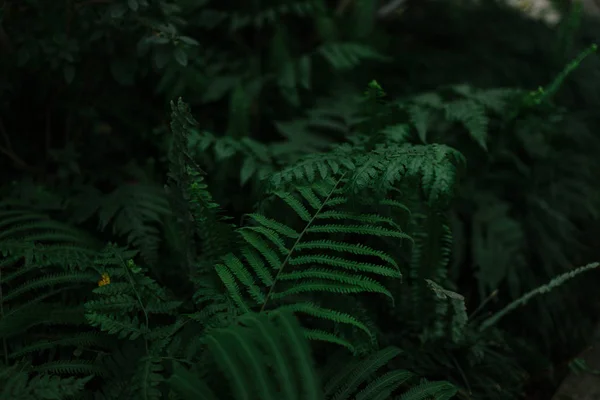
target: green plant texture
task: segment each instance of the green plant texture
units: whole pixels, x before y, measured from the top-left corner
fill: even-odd
[[[245,1],[131,0],[44,2],[0,2],[0,309],[0,400],[72,399],[93,400],[505,400],[548,398],[591,335],[600,307],[597,298],[600,148],[598,106],[597,22],[583,15],[579,6],[559,3],[563,18],[555,28],[529,19],[498,1],[475,4],[464,2],[405,1],[400,9],[376,1],[276,0]]]

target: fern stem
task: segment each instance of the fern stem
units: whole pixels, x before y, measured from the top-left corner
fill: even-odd
[[[269,290],[261,307],[259,313],[263,312],[267,304],[280,275],[289,261],[293,252],[295,248],[300,242],[310,226],[311,226],[316,218],[321,212],[328,202],[340,183],[343,179],[347,173],[343,173],[337,181],[317,211],[313,215],[304,228],[294,243],[280,267]]]
[[[464,371],[454,356],[451,354],[450,356],[462,379],[467,391],[469,395],[472,395],[472,390],[470,384],[466,375]]]
[[[499,320],[515,309],[525,304],[532,298],[538,295],[547,293],[571,279],[584,272],[600,267],[600,263],[596,262],[572,270],[562,274],[554,278],[547,284],[532,290],[509,304],[495,314],[484,321],[483,322],[480,327],[480,331],[483,331],[498,323]]]
[[[496,289],[487,297],[485,299],[471,314],[468,318],[469,321],[472,321],[474,318],[476,316],[483,310],[488,303],[498,295],[498,289]]]
[[[126,272],[128,279],[133,290],[136,296],[137,300],[144,315],[145,319],[145,323],[146,331],[144,335],[144,341],[146,353],[146,356],[149,356],[149,347],[148,343],[147,334],[149,330],[149,317],[146,309],[143,303],[140,295],[136,287],[128,265],[123,259],[119,256],[122,262]]]

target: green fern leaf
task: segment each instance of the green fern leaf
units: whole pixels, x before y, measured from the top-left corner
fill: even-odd
[[[426,400],[430,399],[437,400],[450,400],[455,396],[458,390],[455,386],[446,381],[429,382],[425,381],[419,385],[409,390],[400,397],[400,400]]]
[[[136,394],[136,398],[142,400],[158,400],[163,398],[161,390],[158,387],[160,383],[164,381],[164,377],[161,373],[163,370],[162,361],[160,358],[148,357],[144,357],[137,361],[138,363],[135,374],[132,381],[132,392]]]
[[[299,324],[289,312],[276,311],[269,315],[249,313],[239,318],[239,324],[223,329],[213,330],[203,339],[222,372],[227,376],[233,396],[236,400],[250,400],[256,398],[267,400],[322,400],[323,397],[310,355],[310,349]],[[206,383],[179,367],[169,379],[171,387],[186,398],[208,387]],[[205,398],[210,399],[216,398],[210,390]]]
[[[371,47],[357,43],[332,42],[334,43],[327,43],[321,46],[318,51],[332,67],[334,70],[346,70],[354,68],[360,64],[363,60],[386,61],[389,59],[384,56]]]
[[[265,311],[271,303],[290,308],[294,311],[338,323],[351,325],[367,333],[373,341],[375,336],[357,319],[345,313],[323,307],[313,302],[298,302],[297,297],[317,292],[340,294],[349,294],[369,292],[382,294],[394,301],[392,294],[376,277],[398,279],[402,277],[397,265],[390,256],[381,251],[361,244],[328,240],[312,239],[313,235],[349,234],[374,238],[390,237],[411,240],[393,221],[375,214],[359,214],[337,208],[348,203],[343,186],[344,180],[325,182],[301,189],[294,193],[277,191],[272,194],[288,205],[302,223],[302,229],[294,229],[276,220],[257,214],[251,215],[251,220],[256,224],[238,229],[247,245],[241,249],[242,258],[232,254],[223,257],[216,269],[232,300],[243,314],[257,308]],[[364,260],[356,258],[360,255]]]
[[[489,120],[483,106],[471,100],[457,100],[446,105],[445,111],[446,113],[446,118],[450,121],[455,121],[463,124],[471,136],[483,149],[487,151],[488,129]]]
[[[331,378],[325,386],[325,394],[332,400],[347,400],[356,394],[357,389],[373,374],[378,370],[400,354],[402,351],[395,347],[388,347],[373,354],[362,360],[358,360],[351,363],[337,374]],[[412,375],[408,374],[407,379]]]

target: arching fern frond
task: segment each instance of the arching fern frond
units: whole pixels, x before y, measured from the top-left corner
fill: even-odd
[[[9,368],[0,365],[0,400],[18,400],[41,399],[57,400],[72,397],[81,396],[84,389],[85,384],[91,380],[92,376],[79,378],[73,376],[64,378],[46,374],[42,374],[32,377],[28,377],[28,372],[24,370],[22,365],[17,364]]]
[[[600,263],[596,262],[583,266],[579,267],[555,277],[549,282],[530,291],[519,298],[513,301],[496,313],[482,322],[480,326],[480,332],[488,329],[498,323],[499,320],[517,308],[527,303],[531,299],[539,295],[547,293],[560,286],[582,273],[596,269],[600,267]]]
[[[422,383],[403,394],[399,399],[402,400],[423,400],[427,399],[440,400],[449,400],[455,397],[458,390],[455,386],[448,382],[444,381],[429,381],[423,380]]]
[[[478,209],[474,212],[471,227],[472,256],[478,280],[480,298],[487,298],[505,280],[508,284],[508,293],[515,298],[522,292],[521,280],[513,278],[527,266],[526,257],[527,242],[523,223],[511,216],[510,204],[493,196],[486,195],[477,200]]]
[[[405,179],[416,180],[428,202],[433,205],[446,203],[452,196],[456,187],[458,169],[464,161],[463,155],[446,145],[437,145],[384,144],[367,153],[362,146],[341,145],[329,152],[311,155],[273,175],[271,182],[275,187],[292,182],[313,181],[345,173],[348,181],[347,187],[353,194],[369,188],[386,192]]]
[[[174,315],[181,302],[173,300],[167,291],[150,278],[145,275],[142,269],[130,260],[117,267],[106,268],[107,273],[110,277],[110,283],[98,287],[93,291],[98,297],[90,300],[85,303],[86,318],[90,324],[118,337],[134,340],[142,336],[150,335],[156,326],[151,324],[149,317],[154,314],[165,315]]]
[[[487,150],[488,134],[488,128],[489,120],[484,106],[474,101],[467,99],[454,101],[446,105],[445,110],[445,116],[448,121],[462,123],[472,138],[485,150]]]
[[[288,312],[275,311],[269,315],[249,313],[241,317],[238,324],[225,329],[212,330],[203,340],[219,368],[225,375],[229,385],[232,398],[238,400],[257,398],[264,400],[324,400],[323,394],[310,354],[310,349],[297,320]],[[169,380],[171,387],[185,400],[200,399],[215,400],[220,397],[213,392],[208,384],[183,367],[178,366]]]
[[[352,135],[357,125],[365,119],[359,114],[360,96],[348,90],[339,90],[335,95],[317,100],[315,106],[307,111],[305,117],[288,121],[277,122],[276,126],[280,133],[285,137],[287,141],[303,149],[303,156],[310,152],[327,150],[335,141],[345,140]]]
[[[29,354],[50,350],[60,346],[70,346],[78,349],[95,347],[108,348],[114,343],[112,341],[108,336],[98,332],[80,332],[65,337],[54,339],[43,339],[14,351],[9,355],[9,359],[16,360],[21,358]]]
[[[329,378],[324,387],[324,391],[328,399],[335,400],[340,400],[361,399],[365,400],[372,399],[387,398],[391,396],[392,392],[414,376],[411,372],[403,370],[393,371],[382,375],[376,379],[371,381],[375,373],[393,359],[403,352],[395,347],[388,347],[374,353],[363,359],[354,359],[349,362],[346,362],[344,367],[338,370],[336,374]],[[366,387],[362,386],[369,383]]]
[[[125,184],[118,187],[111,193],[99,199],[98,204],[98,213],[100,230],[110,226],[114,234],[126,236],[129,244],[134,248],[139,250],[141,255],[147,263],[154,264],[159,259],[157,254],[161,236],[160,229],[163,223],[164,218],[172,214],[169,204],[164,192],[159,185],[144,183],[137,183],[135,184]]]
[[[179,318],[181,302],[174,299],[170,293],[146,275],[146,271],[130,260],[117,267],[106,268],[111,281],[93,290],[97,297],[85,303],[86,318],[89,324],[111,335],[140,344],[144,352],[139,354],[132,372],[128,379],[129,385],[126,390],[128,398],[144,400],[157,400],[162,398],[160,384],[164,381],[163,370],[163,357],[174,336],[185,323]]]
[[[456,123],[463,127],[471,138],[475,142],[484,150],[488,150],[490,117],[491,114],[504,118],[514,109],[516,104],[523,95],[522,91],[510,89],[476,89],[466,85],[454,85],[438,92],[426,92],[395,103],[407,114],[407,120],[415,129],[420,143],[449,143],[447,129],[443,129],[443,136],[438,132],[434,132],[430,129],[448,123]]]
[[[387,61],[388,59],[373,48],[369,46],[358,43],[344,42],[331,42],[325,44],[318,48],[318,52],[328,63],[335,70],[339,71],[348,70],[356,67],[366,60],[381,61]]]
[[[253,224],[240,228],[239,232],[246,244],[240,251],[241,255],[229,254],[215,267],[231,298],[242,313],[257,309],[264,311],[275,306],[334,323],[349,324],[361,330],[374,340],[373,334],[360,320],[348,314],[324,307],[317,302],[302,300],[307,295],[316,293],[344,295],[362,293],[380,293],[394,301],[391,292],[376,279],[400,279],[401,273],[395,261],[383,251],[349,240],[340,240],[336,237],[379,238],[387,237],[403,240],[411,239],[392,219],[373,214],[356,213],[349,207],[351,203],[343,188],[347,181],[343,176],[336,181],[330,179],[299,189],[295,192],[273,191],[274,201],[281,201],[288,206],[300,222],[298,229],[261,214],[250,214]],[[326,340],[342,344],[352,349],[351,345],[323,331],[308,333],[314,339]]]
[[[132,380],[131,394],[134,394],[136,399],[143,400],[159,400],[163,398],[162,392],[159,387],[160,384],[165,381],[163,374],[164,367],[162,365],[162,359],[158,357],[145,356],[138,361],[135,374]]]
[[[398,347],[390,346],[373,353],[363,358],[344,359],[340,360],[335,359],[328,368],[336,370],[334,374],[328,377],[324,386],[325,395],[328,400],[384,400],[393,398],[417,400],[434,399],[450,399],[456,394],[457,388],[448,382],[443,381],[437,382],[423,382],[419,383],[417,375],[405,369],[393,369],[379,372],[403,352]],[[403,393],[399,398],[393,396]]]
[[[82,306],[75,303],[65,303],[64,297],[59,301],[60,297],[76,294],[76,289],[93,285],[100,277],[99,269],[94,265],[98,255],[98,243],[80,230],[52,219],[45,215],[14,207],[1,207],[0,212],[0,286],[2,292],[0,299],[0,338],[4,344],[2,352],[7,349],[6,359],[13,358],[12,350],[23,351],[30,346],[40,346],[52,350],[69,344],[36,339],[33,343],[26,331],[34,327],[43,332],[45,327],[54,325],[73,326],[85,325]],[[22,355],[30,356],[31,352],[25,351]],[[47,339],[53,338],[52,334],[48,333]]]
[[[70,267],[89,264],[101,246],[94,238],[82,231],[67,224],[56,221],[47,215],[7,204],[0,204],[0,253],[3,257],[3,262],[10,263],[23,259],[27,265],[34,265],[40,267],[55,265]]]

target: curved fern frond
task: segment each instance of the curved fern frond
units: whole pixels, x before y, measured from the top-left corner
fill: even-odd
[[[373,48],[359,43],[341,42],[333,42],[324,44],[317,50],[319,54],[323,56],[333,69],[342,71],[351,69],[356,67],[366,60],[383,61],[387,61],[388,59]]]
[[[33,367],[31,371],[42,373],[49,373],[59,375],[93,375],[100,376],[107,375],[107,371],[101,366],[92,361],[82,360],[62,360],[60,361],[49,362],[38,366]]]
[[[348,400],[354,396],[360,396],[365,399],[378,398],[379,393],[388,389],[394,390],[407,380],[413,377],[413,374],[407,371],[397,371],[396,379],[392,380],[388,375],[387,385],[382,384],[383,380],[377,383],[373,382],[362,390],[357,389],[369,381],[374,373],[403,352],[395,347],[388,347],[372,354],[361,360],[353,360],[328,380],[324,387],[325,396],[332,400]]]
[[[101,247],[99,242],[84,232],[67,224],[56,221],[44,214],[0,203],[0,253],[3,257],[2,262],[12,263],[22,259],[27,267],[34,265],[38,268],[56,265],[72,268],[78,266],[84,266],[90,263]]]
[[[349,183],[346,188],[355,193],[371,188],[386,192],[405,179],[417,180],[429,204],[442,204],[448,201],[453,195],[457,181],[458,167],[463,164],[464,158],[459,152],[445,145],[434,144],[425,146],[421,145],[399,144],[383,144],[368,153],[360,146],[342,145],[327,153],[320,153],[309,156],[273,175],[270,182],[276,187],[292,182],[311,182],[344,173]]]
[[[301,227],[297,229],[261,214],[250,214],[253,224],[239,229],[240,234],[246,243],[239,256],[231,254],[224,257],[216,269],[232,300],[243,314],[257,308],[263,311],[271,308],[271,303],[290,310],[333,322],[352,325],[373,337],[368,328],[356,318],[346,313],[341,313],[313,302],[303,302],[304,295],[319,293],[342,294],[375,293],[383,294],[393,301],[393,294],[378,279],[401,279],[401,272],[393,258],[381,250],[353,241],[333,240],[327,238],[352,236],[375,239],[387,237],[402,240],[412,240],[393,220],[374,214],[358,214],[347,207],[350,202],[343,187],[346,181],[343,177],[335,181],[329,179],[298,190],[294,193],[279,191],[273,192],[273,197],[286,204],[301,222]],[[314,337],[325,337],[315,332]]]
[[[78,229],[52,219],[46,215],[26,210],[3,203],[0,207],[0,287],[2,294],[0,301],[2,312],[0,316],[0,337],[5,343],[4,349],[9,351],[5,358],[13,358],[12,351],[20,351],[34,345],[25,333],[29,329],[35,327],[41,330],[50,325],[80,326],[85,324],[82,306],[57,302],[58,297],[76,293],[74,289],[94,285],[100,277],[99,269],[94,264],[99,254],[97,241]],[[51,343],[47,341],[42,347],[51,348]],[[12,339],[20,342],[13,348]]]
[[[489,120],[484,107],[476,102],[471,100],[466,99],[454,101],[446,105],[445,109],[446,119],[453,122],[458,122],[464,125],[470,135],[483,149],[487,151],[488,134],[487,127],[488,129]]]
[[[310,354],[308,343],[298,322],[291,313],[276,311],[269,315],[249,313],[241,317],[238,324],[228,328],[211,331],[203,340],[220,369],[226,375],[234,400],[249,400],[255,398],[267,400],[323,400],[323,396]],[[168,381],[172,388],[185,399],[207,398],[212,400],[217,398],[207,384],[184,369],[179,365]],[[196,397],[201,393],[207,393],[202,397]]]
[[[568,281],[581,274],[600,267],[600,263],[596,262],[573,269],[554,278],[546,284],[532,290],[510,303],[492,316],[482,322],[480,326],[480,331],[483,331],[498,323],[499,320],[515,309],[527,303],[530,299],[539,295],[547,293],[556,288],[564,284]]]
[[[424,400],[428,399],[439,400],[449,400],[455,397],[458,391],[456,387],[450,383],[445,381],[431,381],[433,382],[423,381],[422,383],[403,394],[399,399],[402,400]]]
[[[165,289],[160,286],[153,280],[145,275],[143,270],[131,260],[123,263],[120,268],[107,268],[107,273],[111,278],[111,283],[95,288],[94,293],[100,297],[85,302],[85,316],[90,324],[110,334],[114,334],[121,338],[127,338],[134,340],[141,336],[149,335],[154,327],[156,333],[161,330],[150,325],[149,316],[155,314],[174,315],[181,303],[172,299]]]
[[[110,348],[113,343],[109,337],[103,334],[96,332],[79,332],[66,337],[62,337],[54,339],[46,339],[34,342],[31,344],[14,351],[9,356],[9,358],[14,360],[19,359],[28,354],[49,350],[61,346],[75,347],[79,349],[84,348],[100,347],[101,348]]]
[[[160,186],[153,184],[138,183],[134,184],[125,184],[118,187],[112,192],[98,201],[98,216],[101,230],[111,225],[114,234],[126,236],[129,244],[139,251],[146,262],[154,264],[158,258],[157,254],[160,243],[160,231],[165,217],[171,214],[171,210],[164,192]]]
[[[132,380],[132,393],[134,393],[137,399],[144,400],[158,400],[163,398],[161,390],[158,386],[165,380],[161,372],[163,372],[162,360],[160,358],[150,357],[146,356],[138,360],[135,374]]]
[[[418,399],[451,399],[457,391],[457,388],[447,382],[422,382],[415,385],[416,375],[408,370],[400,369],[389,370],[383,373],[377,373],[403,352],[396,347],[390,346],[375,352],[361,359],[357,358],[350,360],[334,360],[328,368],[336,371],[327,378],[324,388],[325,397],[329,400],[387,400],[403,392],[402,396],[394,398],[415,400]]]
[[[443,137],[438,134],[435,138],[430,130],[431,126],[437,126],[441,122],[458,123],[463,126],[471,137],[483,150],[487,151],[489,139],[488,128],[490,124],[490,113],[504,117],[509,114],[523,95],[522,91],[510,89],[491,89],[479,90],[466,85],[454,85],[438,93],[434,92],[423,93],[397,103],[400,108],[406,112],[408,121],[414,128],[421,143],[430,143],[437,142],[448,143],[448,136],[445,132]]]
[[[90,381],[93,377],[62,377],[45,374],[29,377],[27,372],[22,369],[22,365],[17,364],[9,368],[0,369],[0,400],[33,399],[57,399],[81,396],[84,389],[85,384]]]
[[[277,129],[286,138],[286,148],[290,143],[303,150],[301,155],[305,155],[314,151],[322,151],[328,149],[337,140],[349,138],[356,128],[365,119],[359,114],[361,97],[349,90],[341,90],[333,96],[317,100],[315,106],[307,111],[305,118],[288,121],[275,122]]]

